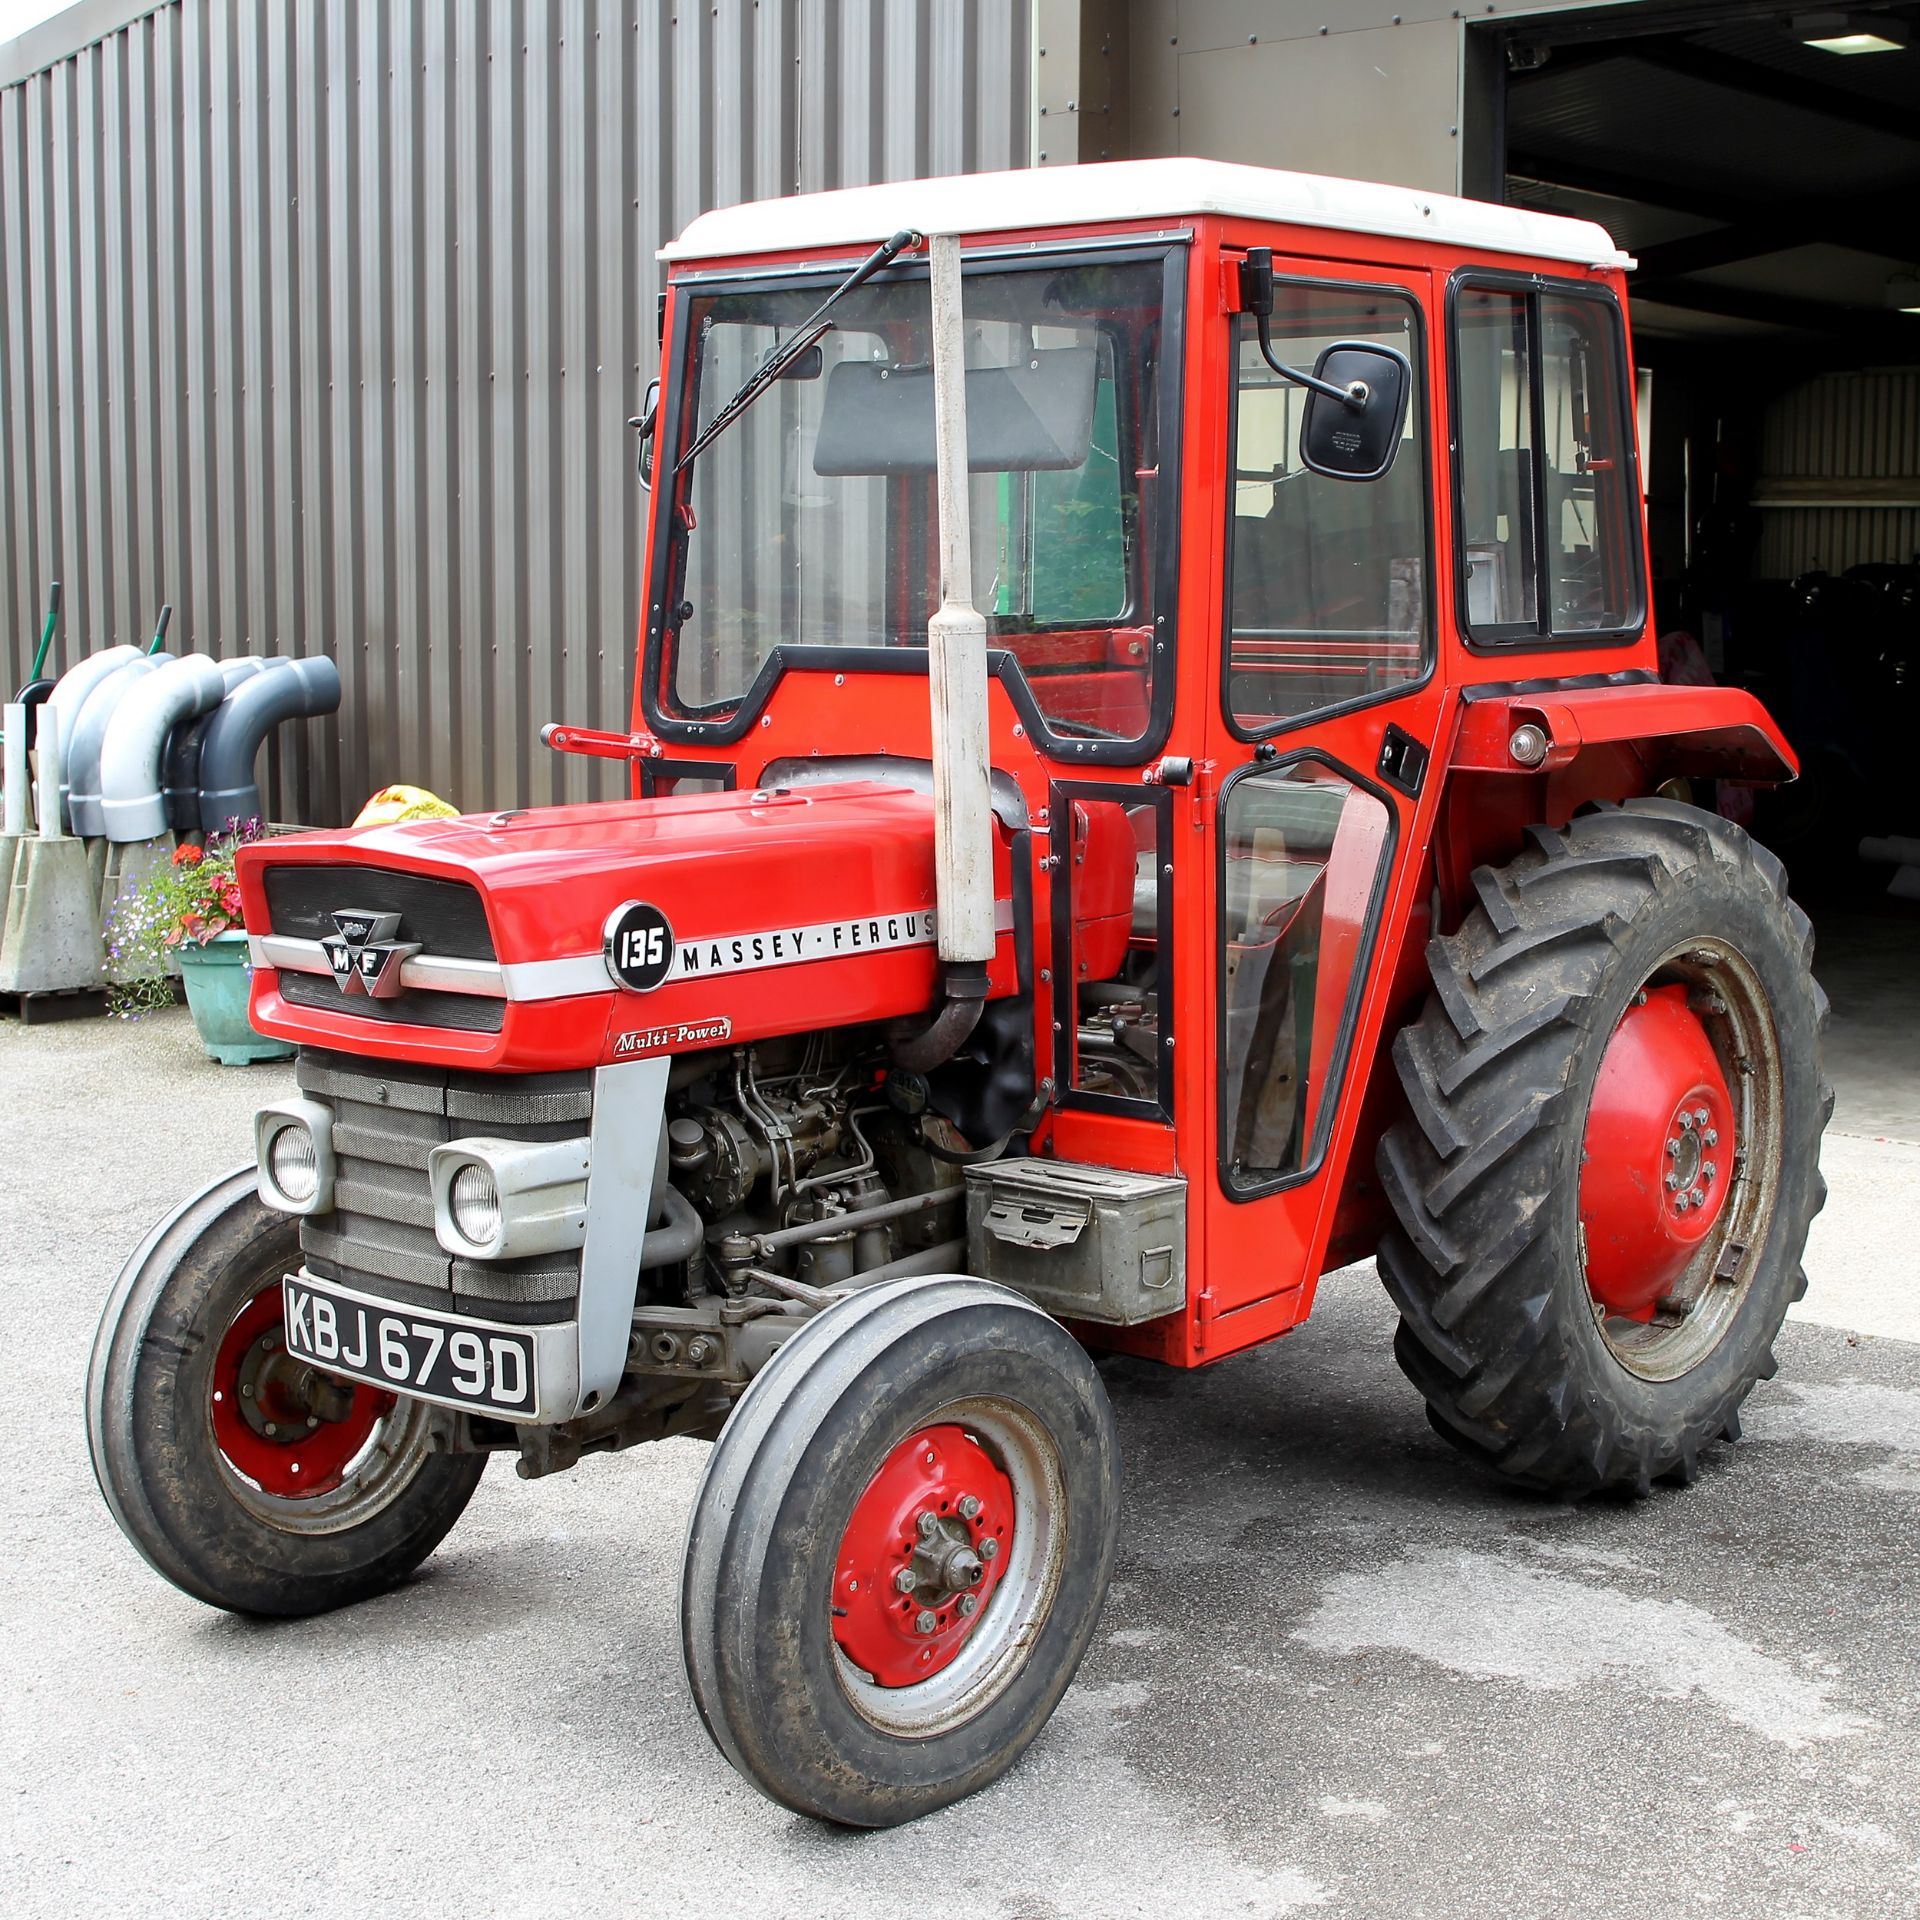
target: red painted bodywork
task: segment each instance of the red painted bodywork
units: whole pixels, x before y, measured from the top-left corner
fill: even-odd
[[[599,955],[608,916],[625,901],[643,898],[665,911],[681,948],[773,938],[794,927],[926,911],[934,905],[932,803],[929,795],[874,783],[851,783],[782,793],[730,793],[541,809],[301,836],[242,848],[238,866],[248,928],[271,931],[263,875],[273,866],[354,862],[467,881],[480,889],[498,958],[519,965]],[[509,1001],[498,1033],[392,1023],[287,1002],[272,969],[256,972],[250,1011],[263,1033],[337,1050],[489,1070],[541,1071],[588,1066],[658,1047],[620,1048],[621,1035],[728,1018],[733,1041],[923,1012],[935,996],[935,949],[921,944],[668,983],[646,994],[625,991],[601,968],[590,992],[553,1000]],[[1015,989],[1012,939],[1004,934],[989,979],[999,994]],[[999,898],[1010,899],[1009,841],[1002,833],[995,855]]]
[[[1184,1173],[1189,1183],[1188,1311],[1126,1330],[1082,1329],[1089,1339],[1177,1364],[1198,1365],[1286,1331],[1306,1316],[1321,1272],[1371,1252],[1385,1213],[1372,1171],[1375,1142],[1400,1101],[1388,1044],[1427,993],[1423,948],[1470,906],[1472,867],[1512,857],[1529,822],[1561,823],[1582,803],[1644,793],[1677,774],[1764,782],[1792,776],[1792,752],[1757,702],[1733,690],[1660,686],[1652,627],[1607,643],[1477,651],[1465,640],[1456,603],[1446,290],[1455,269],[1485,266],[1626,293],[1620,272],[1343,232],[1208,215],[1184,222],[1183,404],[1179,494],[1156,505],[1180,516],[1181,576],[1155,588],[1176,633],[1171,726],[1136,765],[1093,765],[1042,756],[1001,683],[990,686],[991,761],[1023,794],[1034,831],[999,845],[1004,897],[1013,857],[1030,861],[1037,1076],[1056,1074],[1054,1023],[1071,1017],[1051,981],[1055,781],[1111,784],[1116,799],[1138,800],[1163,754],[1191,759],[1192,779],[1171,791],[1173,978],[1162,1009],[1175,1043],[1169,1119],[1056,1105],[1037,1125],[1033,1151],[1144,1171]],[[1271,737],[1272,751],[1321,755],[1376,789],[1390,816],[1389,862],[1369,930],[1340,928],[1358,968],[1342,1053],[1312,1091],[1334,1111],[1319,1157],[1290,1184],[1251,1200],[1230,1196],[1220,1176],[1217,850],[1222,786],[1256,756],[1222,707],[1222,623],[1235,265],[1248,246],[1272,247],[1278,275],[1396,290],[1422,313],[1436,651],[1427,675],[1367,704],[1309,718]],[[742,905],[828,918],[827,896],[861,911],[892,885],[931,902],[931,805],[919,796],[865,787],[764,807],[735,796],[556,810],[501,824],[477,821],[285,842],[241,856],[249,922],[262,908],[257,875],[267,859],[356,859],[473,876],[483,888],[503,958],[533,958],[595,946],[607,908],[636,893],[731,927]],[[636,793],[652,761],[728,770],[748,790],[774,762],[882,754],[924,761],[930,733],[924,672],[865,672],[851,658],[845,670],[788,669],[741,740],[728,746],[650,715],[643,672],[628,734],[556,729],[554,747],[629,760]],[[512,1009],[502,1036],[469,1036],[323,1020],[285,1005],[268,973],[255,984],[254,1017],[267,1032],[362,1052],[524,1068],[602,1056],[613,1031],[666,1012],[664,994]],[[736,980],[721,1005],[688,992],[674,1013],[730,1012],[737,1037],[926,1009],[935,983],[932,955],[927,951]],[[1047,637],[1068,667],[1136,660],[1153,630]],[[1002,252],[1130,234],[1164,245],[1165,222],[990,235]],[[1430,749],[1426,778],[1410,796],[1376,774],[1390,724]],[[1507,743],[1522,720],[1544,727],[1550,751],[1537,769],[1515,764]],[[854,262],[864,247],[828,258],[774,254],[724,262],[726,272]],[[690,282],[722,262],[676,266],[667,292],[666,338]],[[1003,938],[994,987],[1012,990],[1011,942]],[[664,483],[650,497],[648,552],[668,493]],[[1090,685],[1085,699],[1110,720],[1112,694]],[[1092,936],[1110,935],[1113,913],[1093,913]]]

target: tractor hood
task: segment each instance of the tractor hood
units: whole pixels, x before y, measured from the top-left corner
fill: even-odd
[[[238,867],[255,972],[251,1014],[264,1033],[338,1051],[505,1070],[556,1070],[927,1012],[937,991],[933,799],[908,787],[866,783],[535,809],[276,839],[241,850]],[[991,974],[996,995],[1014,990],[1009,848],[1002,832],[994,852],[1000,947]]]

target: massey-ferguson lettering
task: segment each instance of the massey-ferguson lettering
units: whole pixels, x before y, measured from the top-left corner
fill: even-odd
[[[549,725],[547,745],[625,767],[631,798],[267,840],[240,855],[257,1027],[298,1044],[294,1094],[257,1115],[253,1162],[184,1203],[131,1257],[106,1307],[88,1383],[92,1458],[115,1518],[159,1572],[209,1604],[267,1616],[318,1613],[394,1586],[457,1521],[492,1453],[531,1478],[674,1434],[714,1440],[688,1535],[680,1611],[693,1703],[728,1760],[784,1805],[855,1826],[904,1821],[990,1782],[1022,1753],[1069,1685],[1106,1599],[1121,1515],[1116,1427],[1091,1351],[1201,1367],[1298,1326],[1324,1270],[1371,1253],[1402,1317],[1396,1352],[1440,1431],[1477,1465],[1567,1497],[1691,1479],[1730,1437],[1801,1277],[1825,1112],[1810,934],[1772,857],[1700,801],[1796,772],[1778,728],[1746,693],[1657,680],[1620,252],[1591,224],[1372,186],[1173,160],[877,187],[707,214],[670,249],[661,382],[638,425],[650,500],[634,711],[618,730]]]

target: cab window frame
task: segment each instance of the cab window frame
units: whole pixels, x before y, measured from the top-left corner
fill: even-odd
[[[1451,458],[1452,574],[1456,627],[1470,650],[1483,653],[1608,648],[1639,641],[1645,631],[1649,614],[1644,496],[1635,411],[1635,383],[1629,355],[1623,303],[1611,285],[1553,275],[1463,267],[1450,276],[1446,294],[1448,435]],[[1626,460],[1628,568],[1632,611],[1623,623],[1610,627],[1555,631],[1550,578],[1544,564],[1548,541],[1545,460],[1539,455],[1547,434],[1541,315],[1542,300],[1548,296],[1586,302],[1603,312],[1617,353],[1615,425]],[[1472,623],[1469,612],[1466,540],[1466,468],[1461,373],[1461,300],[1473,290],[1523,296],[1526,304],[1530,440],[1534,451],[1531,494],[1535,612],[1531,622]]]
[[[1255,1180],[1235,1180],[1231,1161],[1235,1115],[1230,1111],[1228,1075],[1215,1072],[1216,1179],[1220,1192],[1232,1204],[1247,1204],[1298,1188],[1316,1179],[1323,1169],[1334,1138],[1336,1117],[1345,1094],[1368,985],[1378,950],[1403,821],[1393,793],[1319,747],[1305,746],[1270,759],[1254,759],[1235,769],[1222,784],[1217,805],[1214,861],[1215,905],[1213,984],[1216,1006],[1214,1041],[1216,1063],[1227,1058],[1230,999],[1227,989],[1228,808],[1234,789],[1247,779],[1282,777],[1299,765],[1314,763],[1380,803],[1385,815],[1385,832],[1340,1021],[1334,1036],[1332,1063],[1311,1137],[1304,1142],[1300,1166]]]
[[[1068,777],[1049,782],[1051,885],[1049,900],[1056,1035],[1054,1057],[1055,1107],[1172,1124],[1175,1118],[1174,1035],[1176,938],[1173,899],[1174,794],[1165,784],[1142,786],[1114,780],[1081,781]],[[1159,1048],[1155,1068],[1155,1095],[1149,1099],[1110,1094],[1077,1086],[1078,994],[1074,946],[1074,865],[1071,842],[1073,803],[1077,800],[1152,808],[1156,826],[1156,947]]]
[[[1424,544],[1425,579],[1419,672],[1375,691],[1250,726],[1236,713],[1232,697],[1234,614],[1235,499],[1233,477],[1239,430],[1242,329],[1251,317],[1241,312],[1230,313],[1225,374],[1227,389],[1226,476],[1223,488],[1223,574],[1220,619],[1219,695],[1224,723],[1234,739],[1250,743],[1272,740],[1283,733],[1405,697],[1430,684],[1438,661],[1438,583],[1441,576],[1434,504],[1435,438],[1445,425],[1439,414],[1432,372],[1427,311],[1419,290],[1403,282],[1275,273],[1275,291],[1285,287],[1396,297],[1410,308],[1414,319],[1408,356],[1418,385],[1421,429],[1418,439],[1421,458],[1421,526]]]
[[[1030,245],[998,244],[963,248],[962,274],[972,269],[1041,270],[1078,265],[1160,265],[1161,305],[1153,414],[1145,432],[1156,458],[1153,538],[1139,546],[1140,581],[1129,583],[1129,617],[1153,620],[1147,725],[1139,737],[1112,741],[1054,731],[1014,651],[989,635],[986,670],[999,682],[1043,757],[1062,767],[1142,765],[1160,756],[1171,733],[1179,672],[1180,514],[1184,493],[1188,393],[1187,339],[1193,232],[1186,227]],[[659,418],[661,437],[652,492],[638,702],[645,725],[665,741],[734,746],[753,732],[787,672],[878,673],[927,677],[925,645],[882,647],[775,645],[737,700],[686,712],[672,705],[669,601],[682,587],[672,574],[675,544],[674,464],[691,428],[685,417],[697,374],[688,338],[695,299],[753,288],[771,280],[829,290],[858,257],[813,259],[793,266],[695,268],[672,275]],[[924,259],[874,275],[875,281],[929,279]]]

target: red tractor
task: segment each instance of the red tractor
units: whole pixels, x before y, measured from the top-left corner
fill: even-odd
[[[256,1026],[298,1044],[297,1095],[257,1115],[256,1161],[183,1204],[132,1256],[105,1309],[88,1384],[92,1460],[117,1521],[161,1574],[209,1604],[269,1616],[335,1608],[399,1583],[456,1522],[493,1451],[533,1477],[665,1435],[714,1438],[684,1556],[683,1651],[698,1712],[732,1764],[784,1805],[855,1826],[905,1821],[992,1781],[1047,1721],[1087,1647],[1113,1566],[1121,1487],[1113,1418],[1090,1350],[1196,1368],[1297,1327],[1324,1271],[1372,1252],[1401,1316],[1396,1352],[1440,1432],[1477,1463],[1562,1497],[1690,1480],[1738,1415],[1797,1294],[1826,1112],[1810,932],[1770,854],[1689,795],[1794,775],[1780,730],[1745,692],[1657,680],[1621,255],[1594,225],[1379,186],[1172,160],[878,186],[710,213],[668,250],[661,381],[638,427],[652,506],[632,729],[549,728],[551,748],[624,762],[632,798],[271,840],[241,854]]]

